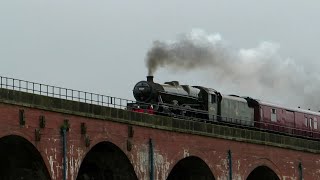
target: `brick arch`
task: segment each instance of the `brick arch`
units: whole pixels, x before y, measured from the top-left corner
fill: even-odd
[[[245,179],[247,179],[251,173],[252,172],[257,168],[261,166],[265,166],[272,170],[278,177],[280,179],[282,179],[281,172],[277,165],[269,159],[267,158],[262,158],[255,161],[255,162],[250,164],[244,174]]]
[[[31,141],[32,138],[24,133],[22,133],[19,131],[12,131],[9,133],[5,132],[1,134],[0,135],[0,142],[1,140],[1,139],[12,136],[15,136],[24,140],[32,147],[32,151],[35,151],[36,154],[40,155],[40,157],[45,166],[45,169],[44,169],[48,175],[49,175],[52,180],[53,177],[52,172],[49,170],[50,168],[49,162],[44,153],[45,153],[44,150],[40,151],[36,145],[35,145],[33,141]]]
[[[109,137],[99,135],[97,136],[93,137],[95,138],[90,139],[90,145],[87,149],[86,147],[86,152],[83,154],[82,161],[91,150],[94,147],[100,143],[106,142],[111,143],[117,147],[124,153],[127,155],[124,150],[125,149],[122,149],[120,144],[115,141],[112,141],[114,140],[109,138]]]
[[[182,160],[188,157],[194,156],[192,157],[197,157],[203,161],[209,168],[214,177],[217,178],[217,175],[214,173],[218,172],[218,170],[214,168],[216,167],[211,160],[213,159],[209,159],[205,158],[208,157],[207,153],[204,152],[196,149],[194,148],[186,148],[182,150],[180,149],[179,148],[178,152],[169,152],[175,154],[172,159],[172,162],[174,163],[171,163],[166,176],[167,179],[169,175],[173,168]],[[208,151],[208,153],[211,153],[211,151]]]
[[[189,157],[196,157],[203,161],[208,167],[215,178],[217,178],[216,172],[218,172],[217,169],[214,168],[217,167],[213,165],[212,159],[207,159],[208,155],[207,153],[211,153],[211,151],[209,151],[205,152],[192,147],[186,147],[182,149],[178,149],[177,152],[170,152],[170,154],[174,154],[172,161],[174,163],[171,163],[167,173],[166,175],[166,179],[167,179],[175,166],[182,160]]]
[[[81,163],[83,160],[93,147],[94,147],[100,143],[106,142],[111,143],[121,150],[127,157],[131,162],[132,164],[132,159],[130,157],[126,152],[125,147],[122,147],[121,143],[118,142],[118,141],[111,137],[105,135],[99,134],[91,138],[90,136],[90,145],[89,147],[85,149],[85,153],[83,155],[81,159]],[[123,145],[125,144],[127,143],[123,143]]]
[[[0,131],[0,138],[2,138],[8,136],[18,136],[28,141],[29,142],[37,149],[35,145],[31,139],[32,139],[31,135],[26,134],[28,133],[23,133],[20,131],[9,131],[11,132],[7,131],[3,132],[4,131]],[[31,134],[34,135],[34,132]]]
[[[97,136],[99,137],[95,137],[91,142],[90,148],[87,148],[86,152],[85,152],[81,158],[81,160],[79,168],[77,170],[76,175],[77,179],[82,165],[83,164],[85,159],[88,155],[93,149],[101,144],[105,144],[103,143],[110,145],[116,149],[117,152],[118,150],[120,154],[124,155],[124,157],[130,164],[133,170],[135,177],[137,177],[136,168],[135,170],[133,162],[132,160],[126,151],[123,150],[120,145],[116,141],[112,141],[112,139],[110,139],[104,136]]]
[[[203,159],[196,156],[190,155],[192,156],[187,156],[183,158],[176,162],[175,163],[168,172],[167,177],[166,175],[166,179],[168,179],[170,175],[175,168],[176,167],[180,164],[179,163],[185,160],[188,160],[190,158],[195,158],[196,160],[200,160],[200,162],[204,163],[204,164],[208,169],[214,178],[216,178],[216,177],[212,171],[212,170],[208,164],[208,163],[203,160]]]

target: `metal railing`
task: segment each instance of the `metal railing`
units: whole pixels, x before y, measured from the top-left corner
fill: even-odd
[[[35,94],[51,97],[69,100],[98,105],[117,108],[121,109],[125,109],[128,103],[132,103],[135,101],[120,98],[93,93],[82,91],[65,88],[38,83],[17,79],[6,77],[0,76],[0,88],[2,88],[20,91]]]
[[[128,108],[128,104],[137,104],[149,106],[159,107],[159,104],[152,104],[148,103],[138,102],[131,100],[108,96],[76,90],[54,86],[42,84],[23,80],[0,76],[0,88],[15,90],[23,92],[41,95],[51,97],[69,100],[114,108],[132,110],[132,106]],[[207,123],[213,123],[221,124],[229,126],[236,126],[242,128],[248,128],[261,131],[269,131],[271,132],[297,136],[304,137],[320,139],[320,133],[318,130],[316,131],[306,128],[304,129],[300,128],[290,127],[270,122],[246,120],[248,118],[240,119],[211,115],[206,111],[200,110],[181,107],[168,104],[162,106],[165,106],[172,110],[176,110],[180,112],[180,114],[173,114],[172,112],[158,111],[155,107],[154,112],[155,114],[162,115],[171,116],[175,118],[182,119],[190,121],[195,121]],[[193,114],[187,116],[182,112],[187,112]]]

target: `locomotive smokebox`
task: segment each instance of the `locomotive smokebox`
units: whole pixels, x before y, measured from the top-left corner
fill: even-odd
[[[147,76],[147,81],[149,82],[153,82],[153,80],[154,76]]]

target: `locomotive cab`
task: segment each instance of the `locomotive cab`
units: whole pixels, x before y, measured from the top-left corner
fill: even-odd
[[[220,116],[220,106],[221,96],[219,92],[215,90],[210,88],[206,88],[201,86],[193,86],[196,88],[200,89],[199,96],[200,101],[204,104],[204,110],[206,110],[208,114],[207,115],[206,119],[208,119],[211,121],[217,121],[219,116]]]

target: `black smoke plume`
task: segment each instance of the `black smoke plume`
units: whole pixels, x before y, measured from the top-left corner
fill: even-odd
[[[284,58],[279,55],[278,51],[280,47],[278,44],[270,42],[262,42],[256,48],[242,49],[236,49],[229,47],[219,34],[210,35],[202,30],[193,30],[192,32],[179,36],[175,41],[155,41],[147,54],[146,61],[149,75],[153,75],[160,67],[178,70],[201,69],[209,74],[204,78],[209,78],[218,83],[222,86],[232,88],[243,95],[254,95],[254,98],[259,98],[293,106],[303,106],[317,111],[320,110],[320,75],[317,73],[306,72],[302,64],[297,64],[292,58]],[[213,87],[211,88],[221,89],[221,87]]]
[[[190,35],[181,35],[178,41],[172,42],[167,42],[155,41],[152,48],[148,51],[147,58],[148,75],[153,75],[156,70],[160,67],[169,67],[183,69],[190,69],[204,67],[210,64],[214,64],[221,60],[221,58],[226,59],[224,56],[227,56],[228,54],[224,52],[223,47],[213,41],[219,40],[220,36],[212,36],[212,41],[208,41],[203,39],[195,39],[194,34]],[[201,36],[197,38],[202,38]]]

